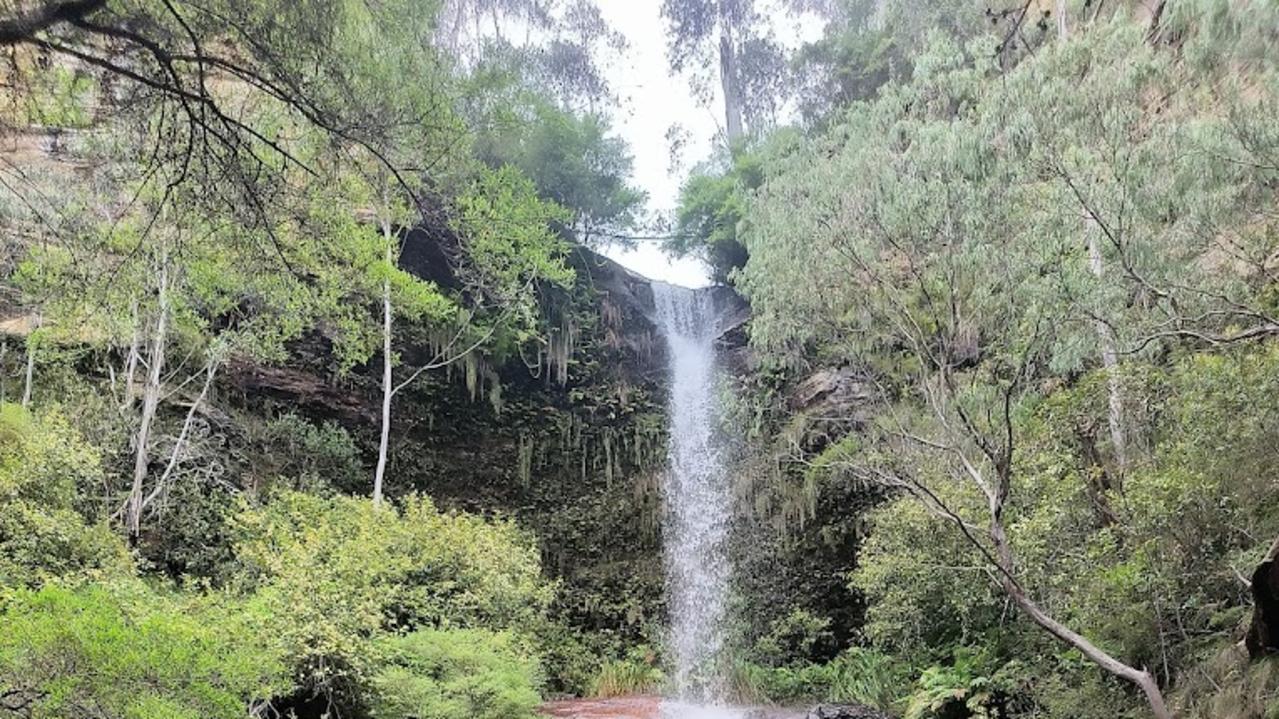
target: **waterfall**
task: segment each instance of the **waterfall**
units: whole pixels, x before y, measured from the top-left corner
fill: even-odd
[[[731,509],[729,480],[725,468],[720,425],[719,397],[720,380],[714,350],[718,319],[712,293],[657,283],[652,283],[657,321],[666,341],[670,382],[669,412],[670,422],[669,460],[663,486],[667,514],[663,528],[670,621],[670,646],[673,662],[675,699],[691,704],[712,705],[723,704],[722,656],[730,572],[726,549]]]

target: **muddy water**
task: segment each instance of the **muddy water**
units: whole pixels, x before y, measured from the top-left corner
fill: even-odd
[[[798,710],[757,707],[713,707],[695,706],[651,696],[603,699],[574,699],[547,703],[542,708],[543,715],[557,719],[803,719],[805,712]]]

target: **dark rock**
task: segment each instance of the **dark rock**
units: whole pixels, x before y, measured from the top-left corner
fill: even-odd
[[[1276,550],[1273,546],[1266,558],[1258,565],[1252,576],[1251,589],[1254,600],[1254,611],[1245,642],[1249,657],[1254,660],[1272,654],[1279,653],[1279,565],[1275,559]]]
[[[268,366],[237,359],[230,363],[225,374],[233,386],[246,394],[270,397],[306,409],[315,418],[334,419],[355,423],[374,422],[378,417],[376,404],[366,394],[346,389],[333,383],[321,374],[294,366]],[[309,345],[320,344],[312,341]]]
[[[892,719],[889,715],[866,706],[854,704],[827,704],[817,706],[807,714],[806,719]]]

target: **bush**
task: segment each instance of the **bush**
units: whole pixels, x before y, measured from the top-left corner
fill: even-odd
[[[262,448],[261,456],[251,469],[257,483],[265,484],[281,477],[289,479],[293,487],[319,494],[333,487],[358,491],[357,487],[349,485],[365,475],[360,451],[351,435],[339,425],[333,422],[315,424],[295,414],[289,413],[272,419],[260,429],[260,436],[255,438]]]
[[[768,631],[755,642],[751,652],[752,660],[764,666],[801,666],[811,657],[817,644],[830,640],[830,619],[818,616],[803,608],[795,608],[788,614],[773,621]]]
[[[854,646],[828,663],[773,667],[744,662],[735,666],[731,683],[738,700],[750,703],[786,704],[823,702],[856,703],[887,711],[894,707],[908,686],[908,667],[885,654]]]
[[[14,404],[0,405],[0,587],[37,586],[48,578],[91,578],[132,573],[131,562],[122,543],[106,526],[90,524],[74,508],[78,492],[102,486],[103,472],[97,450],[85,442],[56,412],[36,417]]]
[[[431,628],[476,628],[519,631],[530,630],[542,620],[550,590],[541,579],[537,549],[509,522],[491,522],[469,515],[439,512],[428,499],[409,497],[400,508],[374,508],[369,500],[342,497],[324,498],[285,491],[261,508],[246,505],[232,520],[241,588],[254,594],[251,603],[264,625],[258,630],[275,639],[303,688],[355,706],[380,664],[385,646],[375,641],[380,634]]]
[[[591,693],[601,665],[601,656],[606,653],[601,645],[608,639],[602,635],[586,633],[571,627],[562,621],[548,620],[537,627],[536,641],[542,660],[542,665],[547,681],[546,690],[549,695],[585,696]]]
[[[534,717],[539,701],[537,660],[518,647],[511,634],[471,629],[423,630],[381,641],[386,663],[374,676],[371,715],[374,719],[521,719]]]
[[[261,647],[249,646],[232,614],[214,605],[181,604],[133,582],[111,588],[71,589],[53,586],[14,593],[0,615],[0,687],[6,706],[17,715],[50,719],[77,719],[88,716],[118,719],[240,719],[254,701],[265,699],[286,686],[278,663]]]
[[[591,683],[590,694],[596,697],[613,697],[652,693],[659,690],[664,680],[664,676],[657,664],[656,654],[649,648],[640,646],[630,650],[625,658],[605,662]]]

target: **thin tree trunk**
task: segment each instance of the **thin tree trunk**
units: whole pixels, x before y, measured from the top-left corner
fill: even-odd
[[[189,409],[178,437],[175,443],[165,470],[157,482],[154,490],[142,502],[143,509],[152,503],[155,499],[161,495],[181,459],[181,454],[186,444],[198,410],[204,403],[213,384],[220,364],[218,359],[211,357],[206,369],[206,376],[201,391]]]
[[[1000,582],[1005,592],[1017,607],[1035,623],[1060,641],[1078,650],[1090,660],[1112,675],[1136,685],[1143,693],[1156,719],[1172,719],[1173,715],[1168,708],[1157,682],[1148,671],[1133,667],[1117,659],[1084,637],[1057,621],[1034,602],[1013,578],[1015,563],[1002,521],[1003,502],[991,497],[990,505],[991,517],[990,534],[1001,573]]]
[[[162,255],[158,276],[158,301],[156,322],[148,355],[148,373],[144,390],[141,420],[136,437],[135,465],[126,518],[127,530],[131,540],[136,542],[140,534],[141,517],[144,501],[144,489],[150,457],[148,446],[160,396],[166,341],[169,305],[168,253]]]
[[[726,131],[730,146],[744,135],[742,102],[739,73],[732,32],[727,20],[721,19],[722,24],[719,55],[721,83],[725,106]]]
[[[1067,20],[1067,4],[1066,0],[1056,0],[1055,4],[1054,13],[1056,17],[1057,30],[1059,39],[1064,41],[1069,38],[1069,30]]]
[[[1102,364],[1107,377],[1108,393],[1108,422],[1112,445],[1117,467],[1117,486],[1122,487],[1122,479],[1127,467],[1127,447],[1121,378],[1118,369],[1118,356],[1115,340],[1112,331],[1103,321],[1097,320],[1094,325],[1100,341]],[[1089,268],[1096,277],[1102,278],[1104,273],[1102,254],[1096,233],[1085,227],[1088,240]]]
[[[137,302],[132,305],[131,317],[133,329],[130,344],[125,362],[124,375],[124,397],[121,404],[121,410],[126,411],[132,408],[135,394],[136,375],[142,331]]]
[[[380,507],[382,502],[384,479],[388,456],[391,407],[394,390],[393,382],[392,347],[393,313],[391,294],[390,271],[394,258],[391,227],[389,221],[383,221],[382,228],[386,245],[387,274],[383,283],[383,356],[381,426],[378,458],[375,474],[372,498],[375,507]]]
[[[30,408],[33,390],[37,338],[33,336],[40,329],[42,322],[41,316],[37,314],[34,327],[27,336],[26,343],[26,362],[24,380],[24,389],[20,405],[25,408]]]

